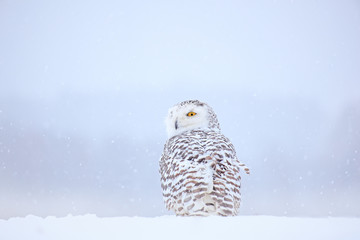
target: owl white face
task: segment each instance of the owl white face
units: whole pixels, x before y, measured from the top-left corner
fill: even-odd
[[[166,119],[166,126],[169,139],[170,138],[183,132],[199,128],[207,128],[209,124],[209,113],[207,105],[203,104],[188,103],[184,105],[177,105],[169,109],[168,115]]]

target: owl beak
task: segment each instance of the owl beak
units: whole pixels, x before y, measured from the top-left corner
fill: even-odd
[[[178,121],[176,119],[175,124],[175,128],[177,131],[178,127]]]

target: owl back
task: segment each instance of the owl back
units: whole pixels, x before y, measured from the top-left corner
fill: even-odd
[[[240,168],[245,166],[238,161],[234,147],[228,139],[218,131],[207,129],[195,129],[172,137],[166,142],[160,162],[161,185],[163,190],[163,195],[166,206],[169,210],[174,210],[177,215],[199,215],[203,216],[212,215],[217,215],[228,216],[237,214],[240,203]]]

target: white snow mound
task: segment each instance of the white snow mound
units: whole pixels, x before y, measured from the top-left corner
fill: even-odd
[[[24,218],[12,218],[8,220],[0,220],[0,239],[12,240],[15,239],[50,239],[54,240],[61,239],[154,239],[158,240],[189,239],[231,239],[289,239],[293,240],[298,239],[328,239],[348,239],[360,240],[360,218],[304,218],[261,216],[215,217],[185,217],[165,216],[149,218],[143,217],[124,217],[100,218],[94,215],[87,215],[83,216],[69,216],[61,218],[52,217],[42,218],[34,216],[28,216]]]

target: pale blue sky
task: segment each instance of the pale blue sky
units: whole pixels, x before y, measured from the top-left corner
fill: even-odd
[[[163,121],[169,107],[182,100],[199,99],[209,103],[217,112],[224,134],[232,140],[241,159],[253,169],[251,177],[244,177],[242,214],[307,215],[359,215],[360,149],[360,81],[360,5],[357,1],[102,1],[0,1],[0,218],[28,214],[50,215],[96,213],[103,215],[156,215],[167,214],[162,203],[157,165],[166,137]]]

